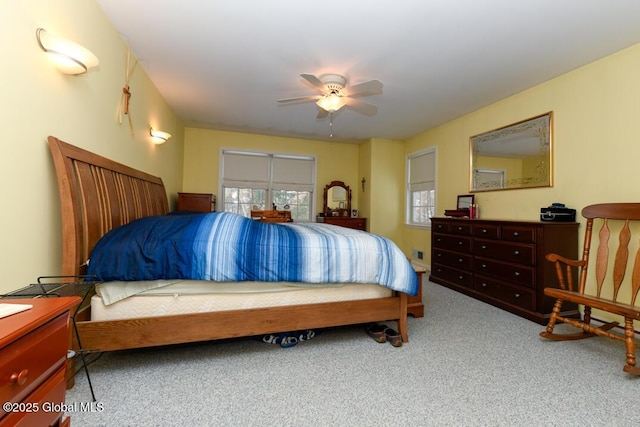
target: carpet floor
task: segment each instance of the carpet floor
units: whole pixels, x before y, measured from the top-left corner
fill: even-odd
[[[409,426],[640,426],[640,409],[636,401],[640,388],[640,379],[622,372],[625,351],[622,343],[599,337],[574,342],[552,342],[539,337],[542,326],[427,281],[424,290],[425,318],[409,318],[409,342],[398,348],[374,342],[359,325],[320,331],[316,337],[290,348],[283,348],[252,338],[106,353],[89,366],[97,403],[90,407],[91,395],[84,372],[76,374],[76,386],[67,392],[67,403],[72,425],[83,426]]]

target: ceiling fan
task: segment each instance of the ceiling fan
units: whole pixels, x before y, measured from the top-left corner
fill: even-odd
[[[358,97],[381,94],[383,85],[379,80],[371,80],[351,86],[347,86],[347,80],[344,76],[336,74],[323,74],[317,77],[310,74],[301,74],[301,77],[319,91],[319,95],[313,95],[281,99],[277,101],[281,103],[311,101],[316,101],[316,105],[320,108],[317,118],[321,118],[326,117],[329,113],[333,113],[346,106],[360,113],[371,117],[377,113],[377,106],[359,100]]]

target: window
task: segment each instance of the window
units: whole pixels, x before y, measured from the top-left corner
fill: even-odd
[[[249,217],[251,210],[255,207],[259,210],[271,209],[275,206],[279,210],[290,210],[293,221],[311,221],[313,209],[313,190],[315,186],[315,157],[223,150],[222,155],[222,190],[224,211],[237,213]]]
[[[407,201],[406,220],[408,225],[427,226],[431,224],[431,217],[435,215],[436,209],[436,148],[426,150],[407,156]]]

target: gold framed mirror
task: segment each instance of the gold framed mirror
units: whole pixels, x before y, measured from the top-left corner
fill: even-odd
[[[470,192],[476,192],[525,188],[549,187],[553,186],[553,111],[544,114],[474,136],[470,137]]]
[[[350,216],[351,210],[351,197],[352,195],[350,187],[342,181],[332,181],[331,183],[325,186],[323,198],[324,198],[323,207],[323,212],[325,216]]]

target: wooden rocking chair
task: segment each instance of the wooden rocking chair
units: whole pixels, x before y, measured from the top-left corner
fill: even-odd
[[[545,295],[556,299],[546,330],[539,334],[543,337],[554,340],[575,340],[599,335],[624,342],[626,347],[626,364],[623,371],[640,376],[640,368],[636,367],[634,320],[640,320],[640,306],[635,305],[638,292],[640,288],[640,249],[636,252],[631,271],[630,292],[619,292],[628,281],[623,281],[627,267],[631,237],[631,225],[635,222],[640,230],[640,203],[612,203],[587,206],[582,211],[583,217],[587,219],[582,260],[571,260],[556,254],[549,254],[545,257],[555,264],[560,288],[544,288]],[[624,335],[610,332],[612,328],[619,326],[619,322],[611,322],[596,326],[591,324],[592,308],[601,310],[624,317]],[[592,233],[594,223],[601,224],[598,236],[598,247],[595,256],[595,290],[586,292]],[[565,301],[584,305],[583,320],[564,317],[560,315],[562,305]],[[611,232],[610,226],[616,230],[615,223],[622,226],[618,235],[619,243],[616,251],[610,259],[608,243]],[[554,326],[558,321],[567,323],[581,329],[582,332],[571,334],[554,334]],[[579,268],[579,283],[575,289],[571,273],[574,268]],[[611,275],[607,276],[608,264],[612,265]]]

